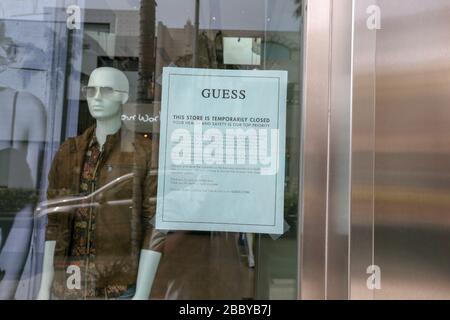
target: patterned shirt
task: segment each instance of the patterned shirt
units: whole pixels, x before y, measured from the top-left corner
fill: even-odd
[[[127,291],[127,286],[111,284],[103,288],[99,288],[96,284],[99,277],[99,271],[96,266],[95,260],[96,252],[95,234],[96,216],[95,207],[89,204],[94,199],[87,199],[83,206],[76,209],[74,216],[74,220],[72,230],[72,240],[69,253],[68,264],[74,266],[78,266],[81,273],[81,288],[77,288],[70,290],[65,290],[65,299],[82,299],[116,297],[121,295]],[[96,190],[97,186],[98,170],[102,163],[103,152],[99,149],[101,148],[94,134],[89,144],[86,152],[80,179],[80,193],[85,196],[90,194]]]

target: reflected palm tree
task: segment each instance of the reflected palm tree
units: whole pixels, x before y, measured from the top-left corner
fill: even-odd
[[[303,0],[294,0],[296,5],[296,9],[295,14],[296,17],[301,17],[302,15],[302,10]]]
[[[153,78],[155,67],[155,20],[156,4],[155,0],[141,0],[140,5],[140,37],[139,68],[139,84],[137,101],[144,103],[152,102],[154,97],[153,90]]]

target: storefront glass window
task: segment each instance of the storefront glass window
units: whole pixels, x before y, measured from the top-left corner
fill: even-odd
[[[295,0],[129,0],[125,1],[41,0],[26,1],[2,0],[0,7],[0,299],[296,299],[298,277],[298,220],[302,27],[301,1]]]

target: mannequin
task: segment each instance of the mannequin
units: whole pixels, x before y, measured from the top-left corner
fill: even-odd
[[[255,266],[254,252],[253,248],[254,238],[254,234],[252,233],[246,233],[248,250],[248,265],[250,268],[254,268]]]
[[[97,87],[95,96],[87,97],[90,113],[96,120],[95,136],[102,151],[108,136],[117,133],[121,128],[122,105],[128,100],[129,84],[125,75],[120,71],[116,69],[107,67],[103,67],[94,70],[90,77],[88,87]],[[161,256],[161,253],[153,250],[141,249],[140,254],[136,283],[136,290],[132,299],[135,300],[143,300],[148,299]],[[55,241],[46,241],[45,246],[43,269],[42,279],[37,299],[42,300],[49,299],[52,284],[54,276],[54,267]],[[101,92],[98,87],[109,87],[115,89],[115,94],[107,98],[102,96]]]
[[[40,163],[44,147],[46,132],[46,110],[40,100],[32,94],[25,92],[21,92],[0,83],[0,149],[0,186],[3,191],[17,190],[19,192],[35,190],[39,189]],[[32,216],[34,203],[30,202],[24,204],[18,212],[8,212],[8,214],[14,214],[14,218],[1,216],[9,209],[0,208],[0,231],[2,235],[0,239],[0,272],[4,274],[0,282],[0,299],[13,299],[15,294],[17,285],[24,267],[28,253],[33,229],[33,221]],[[21,75],[14,71],[8,72],[10,64],[15,61],[14,41],[5,36],[4,24],[0,24],[0,72],[8,77]]]

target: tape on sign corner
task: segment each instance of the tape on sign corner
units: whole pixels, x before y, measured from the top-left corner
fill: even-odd
[[[156,230],[166,235],[170,232],[170,230],[164,229],[160,229]]]
[[[167,229],[156,229],[156,217],[154,216],[150,221],[150,223],[155,229],[156,230],[166,235],[171,231]]]
[[[269,235],[273,240],[277,240],[283,235],[290,230],[290,225],[285,221],[287,220],[284,220],[283,229],[283,233],[281,234],[269,234]]]

